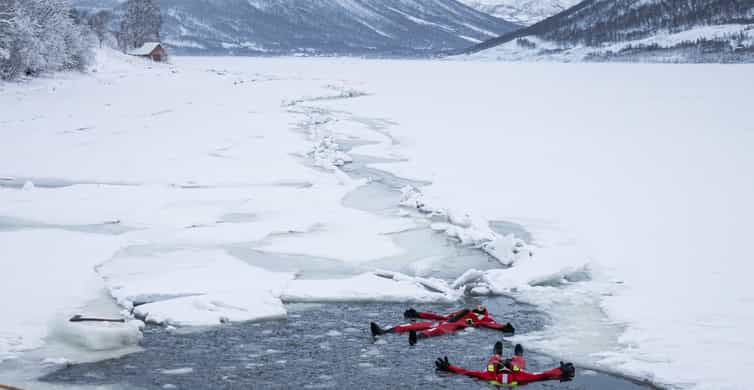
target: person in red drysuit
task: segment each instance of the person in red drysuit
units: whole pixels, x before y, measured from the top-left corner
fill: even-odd
[[[420,339],[442,335],[458,331],[470,327],[482,327],[490,329],[497,330],[507,333],[514,333],[515,329],[510,323],[502,324],[497,323],[489,314],[486,308],[482,306],[479,306],[473,310],[465,309],[446,315],[442,315],[426,312],[418,312],[412,308],[404,312],[404,317],[412,319],[424,319],[432,321],[416,322],[400,325],[387,329],[383,329],[373,322],[370,325],[373,336],[383,335],[389,333],[402,333],[409,332],[409,342],[412,346]]]
[[[526,371],[526,364],[523,354],[523,347],[518,343],[515,348],[514,356],[509,359],[504,359],[502,355],[502,341],[495,344],[493,355],[488,361],[485,371],[470,371],[450,364],[447,357],[437,359],[435,363],[437,370],[463,375],[482,380],[487,381],[494,385],[512,386],[523,385],[534,382],[553,380],[558,380],[562,382],[572,380],[575,375],[575,368],[572,363],[560,363],[560,367],[539,373],[534,373]]]

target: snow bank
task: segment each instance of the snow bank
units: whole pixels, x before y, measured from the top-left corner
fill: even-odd
[[[132,311],[138,317],[152,323],[187,326],[212,325],[232,321],[246,321],[286,317],[286,311],[278,296],[287,282],[293,278],[293,274],[270,272],[244,263],[221,251],[199,250],[185,250],[142,257],[117,257],[97,267],[97,271],[104,279],[112,296],[123,306]]]

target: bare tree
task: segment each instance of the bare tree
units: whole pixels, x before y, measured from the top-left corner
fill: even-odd
[[[102,47],[108,33],[107,25],[111,20],[113,15],[110,11],[106,10],[102,10],[90,16],[88,20],[88,24],[98,39],[100,48]]]
[[[133,48],[137,48],[150,41],[159,41],[162,22],[159,6],[155,0],[128,0],[126,7],[126,12],[121,23],[121,30],[119,36],[119,40],[124,51]]]

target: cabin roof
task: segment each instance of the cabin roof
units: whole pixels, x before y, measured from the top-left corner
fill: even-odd
[[[158,42],[145,42],[141,47],[133,49],[127,53],[131,55],[143,56],[150,55],[156,48],[162,45]]]

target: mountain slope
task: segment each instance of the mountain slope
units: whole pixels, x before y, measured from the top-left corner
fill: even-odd
[[[751,61],[754,56],[754,1],[720,0],[586,0],[563,12],[529,27],[482,43],[465,52],[476,53],[476,57],[491,57],[503,59],[532,59],[551,58],[565,60],[620,60],[635,61],[640,60],[686,62],[728,62]]]
[[[452,0],[196,0],[160,0],[164,20],[162,38],[166,44],[181,53],[208,54],[283,54],[298,53],[364,55],[427,55],[451,49],[462,49],[519,28],[517,25],[483,13]],[[92,0],[77,0],[88,3]]]
[[[71,5],[77,8],[89,9],[94,10],[107,9],[111,9],[117,6],[126,0],[69,0]]]
[[[581,0],[459,0],[463,3],[482,12],[510,21],[525,25],[531,25],[553,15],[557,14],[578,3]]]

